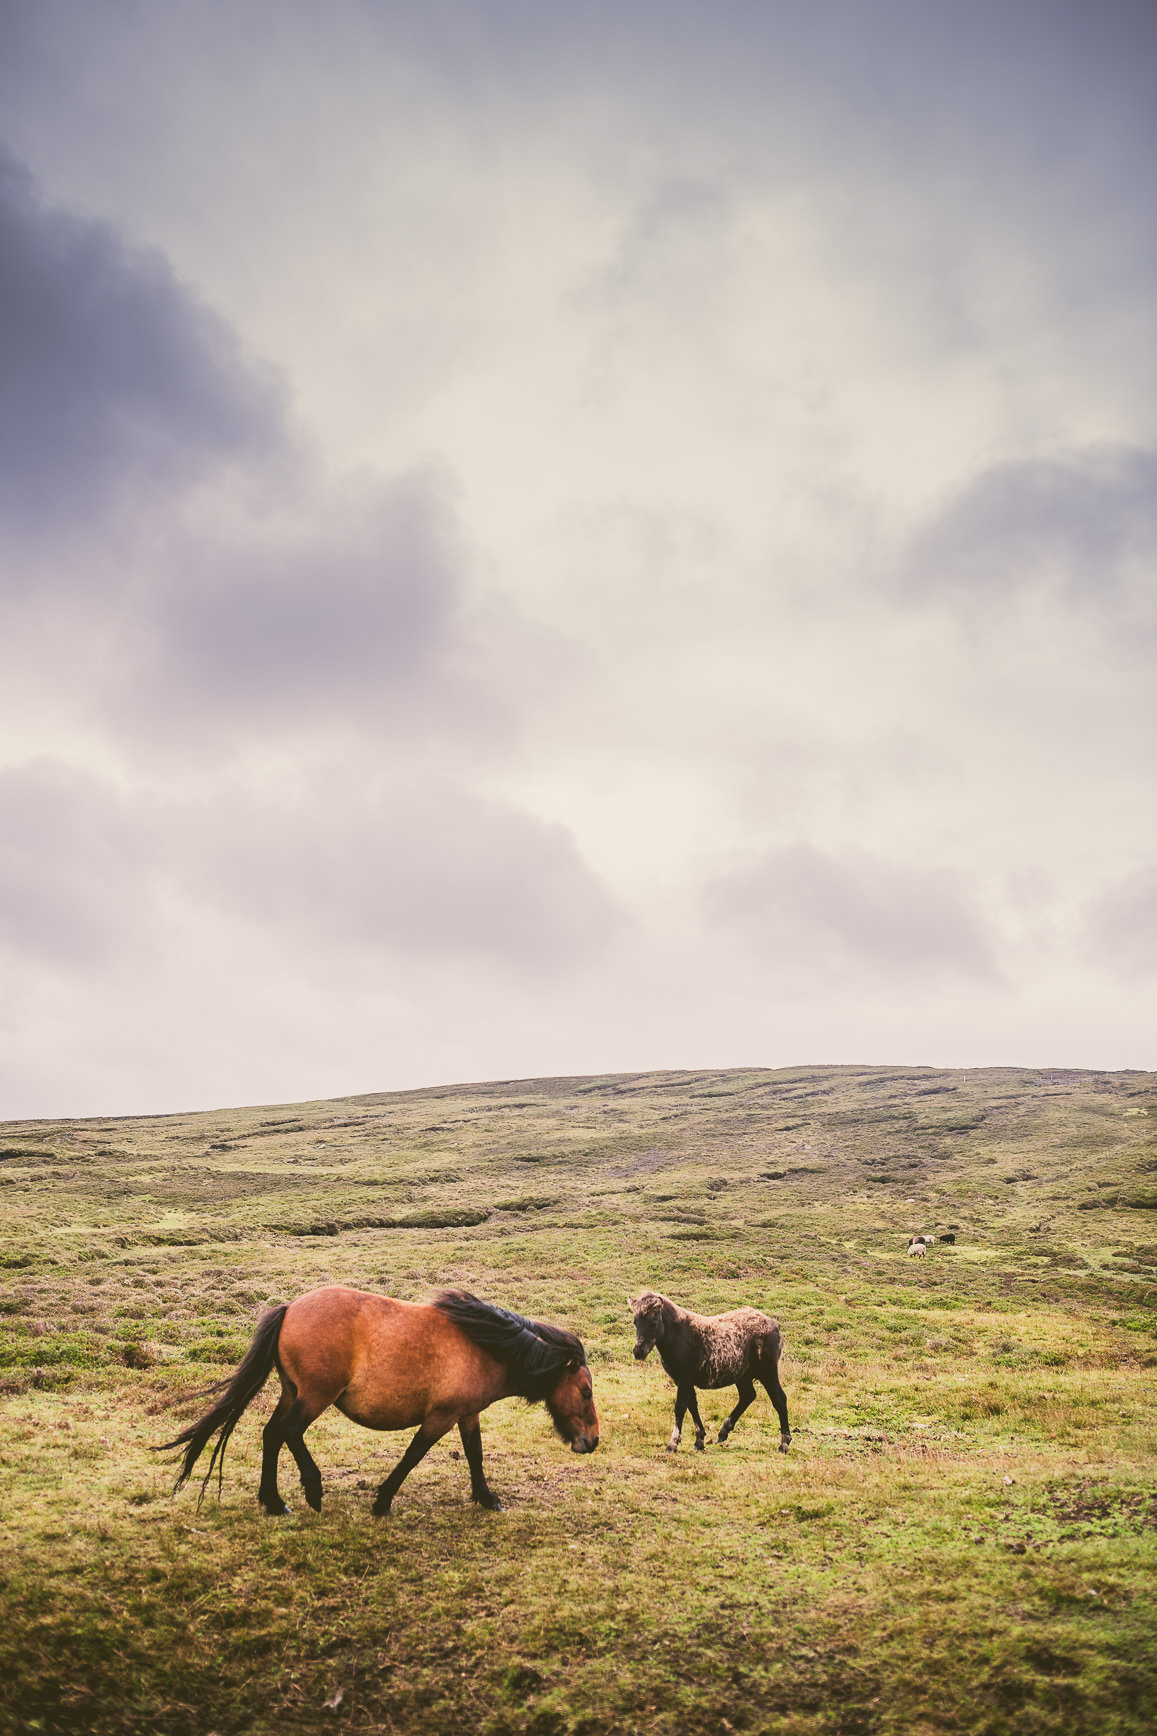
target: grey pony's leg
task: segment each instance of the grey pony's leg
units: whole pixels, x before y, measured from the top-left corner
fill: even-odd
[[[726,1440],[745,1411],[754,1401],[756,1396],[754,1382],[749,1377],[737,1381],[738,1401],[730,1414],[721,1427],[718,1438],[720,1444]]]
[[[461,1419],[458,1426],[461,1440],[471,1475],[471,1499],[488,1510],[502,1511],[502,1503],[489,1488],[484,1472],[479,1418],[476,1414],[471,1417]]]
[[[389,1514],[393,1498],[408,1474],[425,1456],[440,1436],[426,1433],[423,1428],[419,1428],[396,1467],[380,1486],[372,1510],[376,1516],[385,1516]]]
[[[688,1405],[696,1430],[695,1449],[701,1452],[705,1450],[706,1431],[699,1412],[696,1390],[692,1385],[688,1391]]]
[[[780,1451],[786,1453],[790,1446],[792,1438],[789,1426],[786,1394],[779,1381],[777,1365],[772,1367],[760,1376],[779,1418],[781,1432]]]
[[[667,1452],[674,1452],[678,1450],[681,1439],[683,1421],[689,1404],[694,1402],[693,1388],[689,1396],[688,1389],[680,1386],[677,1390],[674,1409],[675,1421],[673,1429],[667,1445]]]

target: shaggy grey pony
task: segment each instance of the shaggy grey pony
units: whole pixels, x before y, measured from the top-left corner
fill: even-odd
[[[755,1379],[765,1387],[780,1420],[780,1452],[786,1452],[791,1442],[786,1397],[777,1375],[782,1342],[778,1321],[754,1308],[746,1307],[711,1317],[695,1315],[658,1293],[648,1291],[628,1300],[636,1330],[635,1359],[641,1361],[657,1346],[663,1367],[676,1385],[675,1420],[667,1451],[678,1450],[685,1413],[690,1410],[696,1431],[695,1450],[703,1451],[706,1432],[697,1407],[696,1388],[716,1389],[735,1384],[738,1390],[738,1403],[720,1428],[718,1439],[722,1444],[756,1396]]]

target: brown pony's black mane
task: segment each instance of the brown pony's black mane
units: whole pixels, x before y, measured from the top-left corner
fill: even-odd
[[[463,1290],[444,1290],[437,1293],[432,1304],[465,1332],[474,1343],[510,1369],[515,1378],[517,1394],[534,1402],[546,1399],[566,1366],[587,1366],[585,1348],[577,1336],[561,1328],[527,1318],[484,1301]]]

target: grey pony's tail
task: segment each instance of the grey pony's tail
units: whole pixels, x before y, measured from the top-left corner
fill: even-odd
[[[220,1399],[204,1416],[157,1450],[164,1451],[184,1449],[183,1461],[174,1486],[174,1494],[188,1481],[196,1463],[213,1434],[220,1430],[201,1489],[198,1506],[203,1499],[216,1469],[220,1495],[225,1450],[232,1433],[245,1410],[263,1388],[276,1363],[279,1336],[288,1305],[282,1305],[272,1310],[262,1318],[249,1350],[231,1378],[207,1387],[201,1396],[220,1393]]]

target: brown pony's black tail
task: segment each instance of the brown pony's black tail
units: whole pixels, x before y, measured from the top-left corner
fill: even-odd
[[[249,1350],[231,1378],[207,1387],[200,1396],[216,1393],[222,1394],[216,1405],[199,1420],[157,1450],[166,1451],[185,1448],[183,1461],[174,1486],[174,1494],[187,1482],[197,1461],[211,1437],[220,1428],[220,1435],[213,1450],[198,1502],[203,1499],[216,1468],[220,1494],[225,1449],[235,1427],[245,1410],[262,1389],[276,1362],[278,1339],[288,1305],[282,1305],[266,1314],[261,1320]]]

